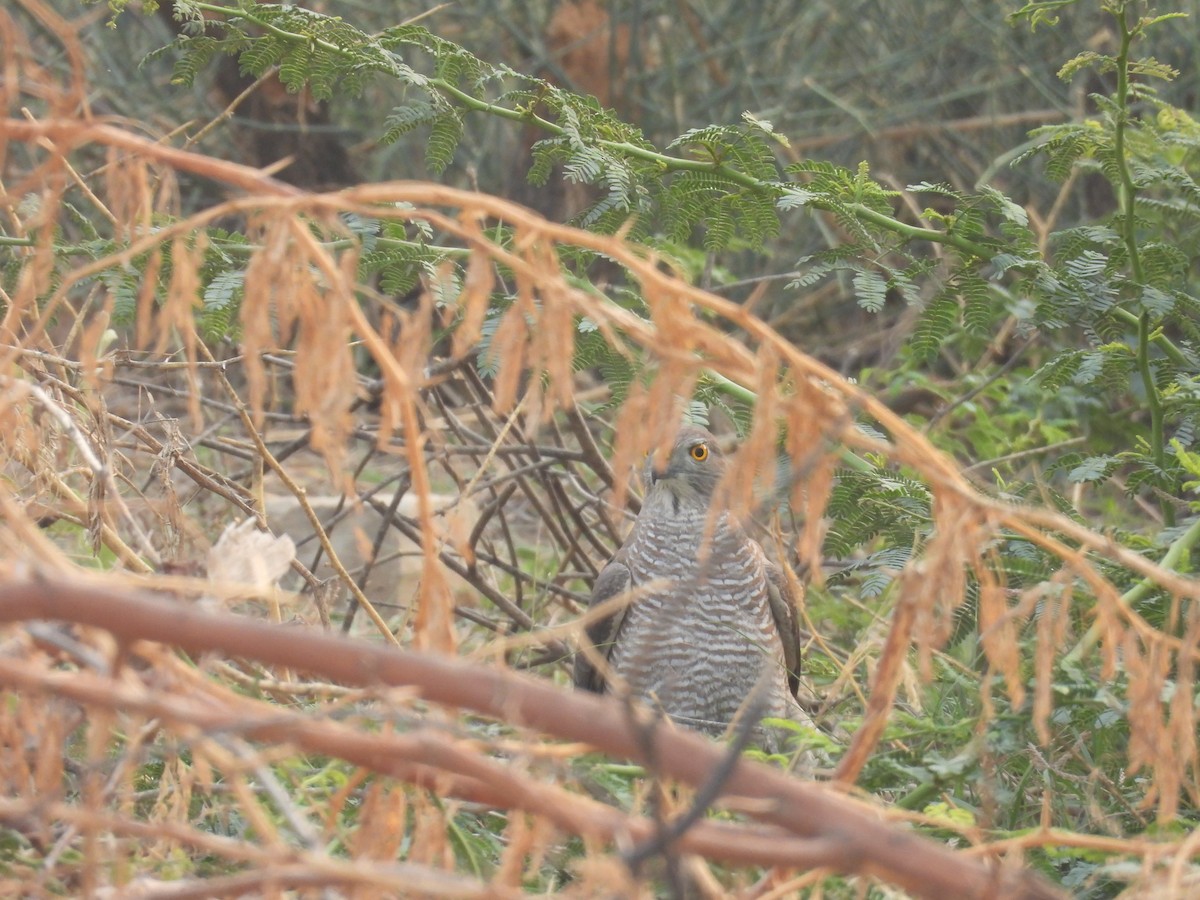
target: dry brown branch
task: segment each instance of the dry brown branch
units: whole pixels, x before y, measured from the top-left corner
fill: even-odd
[[[122,815],[78,808],[72,804],[0,798],[0,822],[21,833],[32,823],[46,818],[82,829],[103,829],[114,834],[152,842],[166,837],[225,859],[253,864],[256,868],[241,875],[201,879],[191,883],[161,883],[156,886],[127,885],[125,897],[174,899],[243,896],[254,887],[302,887],[371,885],[399,890],[417,890],[432,896],[473,897],[520,896],[450,873],[404,863],[375,863],[361,859],[349,861],[313,853],[298,854],[289,849],[283,853],[255,848],[253,843],[214,835],[174,823],[143,823]]]
[[[219,652],[279,666],[305,670],[346,684],[417,687],[426,701],[470,710],[570,740],[580,741],[622,758],[646,761],[641,739],[619,700],[563,692],[543,682],[500,670],[476,666],[445,656],[406,652],[305,631],[290,631],[236,617],[215,616],[148,597],[93,586],[25,578],[0,586],[0,620],[13,622],[30,619],[50,619],[105,628],[120,641],[152,640],[196,653]],[[724,797],[762,804],[749,810],[752,816],[806,838],[819,840],[832,855],[822,861],[844,871],[877,876],[925,897],[1054,897],[1058,894],[1026,873],[1003,865],[983,865],[917,837],[891,828],[844,796],[794,780],[761,765],[739,761],[726,783]],[[721,759],[721,750],[700,737],[658,725],[652,730],[656,761],[663,775],[693,786],[701,786]],[[478,756],[419,738],[396,739],[410,747],[404,758],[430,767],[462,767],[460,773],[505,792],[508,804],[520,805],[519,791],[487,780],[492,767]],[[289,738],[299,730],[299,723],[255,725],[259,737]],[[11,684],[22,679],[22,667],[1,666],[2,678]],[[87,683],[74,676],[57,685],[64,693],[80,689]],[[138,703],[130,696],[121,705]],[[167,715],[169,710],[145,710]]]
[[[202,734],[230,733],[275,745],[287,745],[303,752],[334,755],[356,765],[461,800],[503,808],[522,809],[538,815],[569,832],[603,838],[608,841],[643,840],[654,834],[652,823],[556,787],[534,781],[513,768],[492,762],[471,749],[470,742],[453,740],[428,727],[406,735],[369,734],[319,718],[280,712],[278,708],[215,690],[206,696],[203,686],[165,700],[148,693],[146,686],[114,688],[110,678],[49,671],[30,671],[27,666],[0,662],[0,681],[26,691],[64,697],[88,706],[129,713],[140,712],[187,732]],[[843,851],[829,842],[798,839],[782,830],[705,821],[690,829],[678,842],[683,850],[734,863],[753,863],[797,867],[829,866]],[[218,844],[222,855],[240,859],[246,855]]]
[[[246,167],[159,145],[109,126],[43,122],[34,127],[20,121],[4,120],[0,127],[20,140],[49,134],[67,143],[97,142],[143,153],[161,162],[249,190],[293,198],[291,211],[320,213],[349,208],[376,217],[385,213],[380,205],[401,199],[421,204],[462,208],[462,222],[474,222],[478,212],[521,225],[546,237],[612,254],[642,280],[645,287],[664,297],[675,296],[711,310],[757,339],[767,342],[799,373],[819,380],[827,389],[841,393],[847,402],[871,415],[887,428],[895,443],[889,447],[846,428],[838,436],[865,450],[888,453],[921,472],[937,486],[949,488],[996,516],[1008,527],[1027,522],[1057,531],[1179,592],[1195,596],[1200,587],[1056,513],[1033,509],[1017,510],[980,495],[951,462],[878,400],[850,384],[819,362],[801,353],[739,305],[685,284],[656,269],[653,261],[620,240],[556,224],[501,199],[425,183],[398,183],[364,186],[324,195],[304,194]],[[568,291],[565,297],[593,312],[602,312],[609,323],[647,344],[656,342],[654,326],[617,307],[597,307],[592,297]],[[735,369],[729,376],[750,379],[758,369],[748,349],[714,344],[708,337],[702,342],[714,361]],[[457,220],[426,209],[404,218],[424,217],[470,240],[474,233]],[[478,248],[533,276],[528,260],[489,245]],[[212,210],[205,216],[187,220],[176,230],[182,231],[213,217]],[[327,256],[312,246],[312,259],[325,262]],[[375,346],[382,357],[391,356],[385,346]],[[336,279],[340,277],[327,262],[325,271]],[[262,197],[256,204],[279,207]],[[120,261],[115,258],[100,261],[108,266]],[[391,376],[404,378],[395,368]],[[312,236],[296,235],[309,242]]]
[[[22,2],[65,42],[73,79],[64,91],[41,69],[50,118],[0,120],[0,150],[20,146],[30,162],[0,185],[0,211],[22,270],[2,294],[0,459],[0,547],[55,577],[14,579],[0,589],[0,619],[50,617],[106,630],[73,638],[7,630],[0,669],[14,703],[0,719],[0,768],[24,793],[0,809],[47,852],[47,872],[82,845],[82,887],[95,889],[105,837],[165,838],[259,870],[181,886],[178,895],[359,884],[334,857],[286,848],[283,832],[328,807],[328,834],[351,799],[364,802],[351,852],[379,862],[360,884],[393,888],[406,874],[433,892],[514,892],[562,833],[584,835],[589,851],[579,869],[620,865],[591,851],[636,843],[735,863],[824,868],[888,880],[922,896],[1050,895],[1019,868],[1022,849],[1067,846],[1141,858],[1148,873],[1177,852],[1163,883],[1183,895],[1196,842],[1168,844],[1087,836],[1052,828],[1049,799],[1041,831],[990,844],[982,831],[962,830],[973,849],[958,854],[887,825],[854,799],[742,761],[730,773],[722,803],[764,824],[696,821],[676,841],[661,778],[703,789],[720,763],[722,751],[693,736],[639,725],[620,704],[569,694],[506,670],[564,659],[588,585],[620,536],[629,472],[671,433],[698,379],[723,377],[755,396],[756,412],[725,493],[735,511],[759,509],[785,425],[791,509],[806,523],[802,535],[779,533],[780,550],[819,575],[825,515],[842,447],[879,455],[925,479],[933,494],[934,535],[899,578],[895,605],[853,652],[830,646],[810,619],[816,647],[843,664],[826,701],[852,695],[866,715],[836,769],[847,788],[882,747],[892,714],[947,640],[972,572],[981,586],[978,612],[986,661],[1016,707],[1028,690],[1015,636],[1036,631],[1034,731],[1049,746],[1057,659],[1084,600],[1093,608],[1105,673],[1128,679],[1131,770],[1147,773],[1138,820],[1173,818],[1181,797],[1200,797],[1193,677],[1200,638],[1199,583],[1051,510],[1015,506],[981,493],[960,467],[882,402],[797,349],[752,310],[686,284],[650,252],[622,239],[560,226],[503,199],[423,182],[387,182],[321,194],[301,192],[256,169],[184,151],[88,116],[78,35],[38,0]],[[278,529],[265,495],[281,483],[302,512],[327,567],[391,642],[449,654],[407,653],[156,601],[138,590],[209,593],[193,579],[74,581],[70,556],[45,530],[56,520],[90,531],[127,571],[193,571],[216,530],[235,514]],[[360,280],[361,245],[339,220],[343,213],[431,228],[464,270],[461,294],[442,308],[449,272],[428,273],[420,297],[395,298]],[[644,762],[657,786],[628,813],[546,781],[544,768],[580,755],[580,745],[543,745],[525,731],[484,741],[458,708]],[[207,227],[229,218],[247,221],[240,346],[202,342],[194,322]],[[608,394],[571,368],[580,316],[649,370],[616,412],[612,459],[581,397]],[[446,801],[520,811],[504,825],[505,855],[494,882],[451,875]],[[275,777],[265,761],[294,751],[338,758],[363,768],[335,798],[297,809],[286,795],[258,796],[251,782]],[[348,686],[407,685],[437,709],[422,719],[402,697],[399,735],[336,721],[364,692],[348,692],[313,714],[281,707],[338,691],[296,680],[299,670]],[[600,252],[646,300],[648,319],[569,282],[558,257],[563,246]],[[197,785],[212,789],[213,771],[267,850],[181,826]],[[1007,590],[985,548],[1015,535],[1062,559],[1054,579],[1018,595]],[[1167,627],[1157,627],[1128,607],[1094,563],[1103,556],[1172,595]],[[101,276],[140,265],[134,346],[155,351],[102,351],[116,301]],[[76,196],[124,245],[101,260],[54,244]],[[192,769],[165,770],[152,813],[129,800],[138,753],[172,754],[176,740],[193,751]],[[178,219],[177,172],[210,180],[235,198]],[[879,130],[879,138],[972,130],[1058,113],[1039,112]],[[214,662],[211,684],[142,640],[242,659]],[[333,625],[321,576],[296,563],[311,591],[286,611]],[[990,720],[990,673],[966,672],[985,693],[980,733]],[[276,705],[236,696],[220,680],[275,697]],[[17,109],[18,75],[6,75],[0,93]],[[211,588],[215,605],[256,596]],[[235,753],[223,741],[227,735],[262,746]],[[18,33],[11,15],[0,10],[4,41]],[[498,222],[513,230],[504,245],[488,236]],[[407,869],[390,866],[407,841]],[[78,805],[57,802],[78,783]],[[1044,241],[1059,210],[1037,228]],[[366,357],[380,377],[359,375]]]
[[[516,276],[520,301],[505,315],[495,340],[505,362],[496,386],[496,406],[511,408],[523,373],[531,368],[548,372],[545,398],[536,380],[527,405],[535,419],[570,401],[570,373],[564,350],[574,340],[571,313],[587,314],[608,334],[620,333],[660,356],[661,370],[649,393],[633,396],[623,409],[616,447],[616,471],[628,472],[630,459],[664,438],[674,398],[695,380],[701,363],[735,381],[760,387],[759,404],[790,423],[793,458],[806,459],[822,442],[833,441],[889,457],[923,473],[947,514],[975,522],[980,536],[1006,528],[1057,555],[1094,592],[1105,637],[1106,666],[1113,667],[1119,631],[1130,627],[1146,647],[1160,646],[1172,653],[1195,652],[1119,603],[1116,590],[1090,565],[1085,554],[1063,543],[1061,534],[1088,551],[1103,554],[1181,597],[1197,596],[1196,582],[1168,570],[1056,513],[1032,508],[1019,509],[979,494],[953,463],[880,402],[800,352],[742,307],[705,293],[665,274],[642,252],[619,240],[556,225],[506,201],[429,184],[401,183],[366,186],[326,195],[299,195],[259,175],[153,144],[104,126],[40,125],[45,133],[105,141],[247,188],[254,182],[269,195],[227,203],[135,242],[128,251],[77,269],[52,296],[24,340],[32,341],[73,281],[128,259],[211,219],[219,212],[258,209],[276,235],[292,237],[303,258],[323,272],[329,294],[325,307],[343,310],[349,330],[362,338],[384,371],[382,434],[397,426],[407,437],[403,445],[420,509],[417,520],[426,572],[415,622],[417,637],[446,647],[451,641],[446,613],[450,606],[437,562],[439,544],[425,499],[429,493],[417,394],[423,382],[410,349],[403,366],[352,298],[354,284],[343,268],[350,263],[317,243],[310,229],[294,226],[295,216],[307,214],[323,222],[339,211],[428,221],[509,267]],[[568,288],[545,248],[555,240],[597,250],[622,263],[640,282],[654,316],[649,322],[597,297]],[[922,593],[928,608],[917,638],[923,648],[942,631],[936,626],[963,599],[953,578]],[[462,296],[463,318],[454,340],[461,346],[473,346],[487,293],[469,290]],[[524,236],[508,250],[480,240],[478,221],[485,216],[510,222]],[[709,311],[758,342],[758,351],[727,341],[720,330],[696,317],[689,305]],[[865,411],[888,431],[891,441],[880,441],[852,427],[849,410]],[[782,394],[763,373],[783,365],[794,394]],[[320,441],[335,464],[345,419]],[[268,290],[246,315],[262,317],[272,296],[284,303],[285,296]],[[248,344],[265,339],[265,332],[247,329]],[[246,354],[253,386],[258,356]],[[646,432],[631,426],[637,421],[658,423]],[[400,200],[418,205],[415,210],[394,210]],[[530,331],[525,323],[535,317],[540,329]],[[571,545],[562,532],[555,533],[562,547]],[[332,398],[334,413],[348,401]],[[624,478],[618,478],[616,496],[622,497]],[[288,272],[304,268],[292,259]],[[949,551],[947,559],[970,556]],[[312,293],[307,281],[296,289]],[[1010,678],[1010,693],[1021,690]]]
[[[31,141],[46,138],[55,142],[60,152],[68,152],[71,148],[86,144],[98,144],[137,153],[181,171],[185,171],[251,192],[295,197],[303,195],[303,191],[265,175],[258,169],[161,144],[111,125],[77,120],[45,120],[33,122],[14,119],[0,120],[0,131],[8,140]]]

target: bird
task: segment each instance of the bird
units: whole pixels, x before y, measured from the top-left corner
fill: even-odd
[[[753,698],[761,715],[808,721],[796,700],[802,646],[790,581],[727,510],[714,509],[713,497],[727,464],[715,437],[706,429],[689,425],[681,427],[664,465],[656,465],[654,453],[647,458],[644,473],[646,490],[640,511],[627,538],[594,582],[588,610],[626,593],[631,602],[587,625],[581,637],[594,651],[576,653],[573,675],[574,687],[599,693],[611,692],[615,682],[680,725],[720,738]],[[770,735],[759,744],[776,744]]]

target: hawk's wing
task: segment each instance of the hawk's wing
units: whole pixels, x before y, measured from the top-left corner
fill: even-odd
[[[617,556],[601,570],[594,584],[588,608],[592,609],[608,600],[629,590],[632,579],[630,571],[623,561],[623,554],[618,552]],[[599,655],[606,660],[610,658],[627,611],[625,606],[587,626],[581,641],[588,641]],[[587,657],[581,649],[575,656],[573,679],[575,687],[601,693],[605,692],[605,679],[603,674]]]
[[[795,600],[790,581],[786,574],[776,564],[766,561],[766,570],[769,603],[772,615],[782,643],[789,690],[795,698],[799,685],[799,674],[801,670],[801,638],[795,604]]]

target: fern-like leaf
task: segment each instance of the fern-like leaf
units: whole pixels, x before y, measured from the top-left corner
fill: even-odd
[[[923,312],[919,319],[911,341],[912,352],[917,361],[928,362],[936,357],[942,345],[958,320],[959,308],[956,298],[949,291],[943,291]]]
[[[453,109],[447,109],[439,114],[433,123],[426,147],[425,165],[434,174],[442,174],[452,160],[463,133],[463,122],[458,112]]]

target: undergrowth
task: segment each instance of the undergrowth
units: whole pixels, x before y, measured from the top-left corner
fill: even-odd
[[[85,140],[110,147],[79,184],[59,175],[70,131],[11,133],[27,145],[8,182],[3,225],[6,384],[33,384],[7,401],[5,515],[55,518],[94,567],[161,574],[222,531],[204,516],[263,515],[265,482],[302,498],[307,478],[379,524],[346,526],[370,562],[330,576],[352,599],[330,603],[316,569],[339,554],[328,540],[300,575],[305,616],[330,628],[374,625],[374,637],[557,676],[591,580],[622,532],[612,501],[626,497],[630,465],[682,415],[739,432],[750,476],[737,499],[778,535],[776,550],[811,582],[804,605],[809,703],[824,733],[797,738],[831,764],[824,771],[941,840],[1021,861],[1079,897],[1195,888],[1197,654],[1200,624],[1190,557],[1199,536],[1200,296],[1196,292],[1199,124],[1155,90],[1181,73],[1140,50],[1154,30],[1180,27],[1180,16],[1130,0],[1030,2],[1010,16],[1014,28],[1042,28],[1076,4],[1102,13],[1113,38],[1063,64],[1060,77],[1100,82],[1083,120],[1039,128],[1011,166],[1060,180],[1063,195],[1099,178],[1115,199],[1106,217],[1054,227],[1055,216],[984,184],[971,191],[928,181],[898,189],[857,168],[801,157],[765,117],[693,127],[661,147],[597,100],[478,56],[417,23],[366,33],[347,20],[294,6],[175,1],[181,35],[151,58],[173,60],[173,83],[190,87],[229,55],[244,73],[320,99],[354,97],[381,81],[399,98],[372,139],[421,146],[430,176],[446,173],[464,136],[485,119],[534,130],[527,180],[586,184],[590,201],[567,228],[490,197],[405,181],[310,195],[217,160],[204,174],[249,193],[197,211],[180,207],[174,173],[204,166],[87,131]],[[280,755],[222,738],[190,758],[190,734],[149,751],[97,730],[85,753],[127,760],[139,818],[161,816],[240,841],[289,830],[335,859],[403,859],[471,878],[453,890],[547,891],[620,883],[621,859],[525,810],[461,802],[430,787],[397,788],[347,760]],[[872,316],[902,305],[911,318],[898,354],[857,372],[859,387],[805,356],[745,307],[691,287],[736,254],[762,254],[800,216],[815,217],[837,240],[797,259],[786,292],[796,303],[828,285]],[[452,726],[485,752],[659,823],[684,805],[652,771],[529,742],[491,721],[461,719]],[[244,695],[317,715],[345,715],[368,733],[417,728],[427,710],[406,696],[395,719],[369,690],[343,701],[337,685],[289,687],[289,675],[244,663],[211,673]],[[367,590],[385,535],[422,564],[420,583],[381,597]],[[164,849],[153,878],[237,873],[244,862],[223,845],[205,856]],[[38,873],[46,843],[23,833],[4,854],[7,872]],[[4,540],[64,567],[32,525],[9,527]],[[732,866],[709,873],[726,891],[748,891],[761,870]],[[299,475],[288,459],[309,445],[328,469]],[[70,803],[100,788],[63,765]],[[58,651],[86,668],[89,648],[64,637]],[[62,124],[74,94],[37,112]],[[48,895],[73,889],[55,873],[42,884]],[[114,29],[136,14],[111,0]],[[226,803],[219,766],[238,771]],[[821,872],[797,876],[793,890],[821,883]],[[155,369],[155,383],[137,382],[137,365]],[[828,892],[849,893],[845,879],[829,876]],[[373,845],[363,822],[388,832]]]

